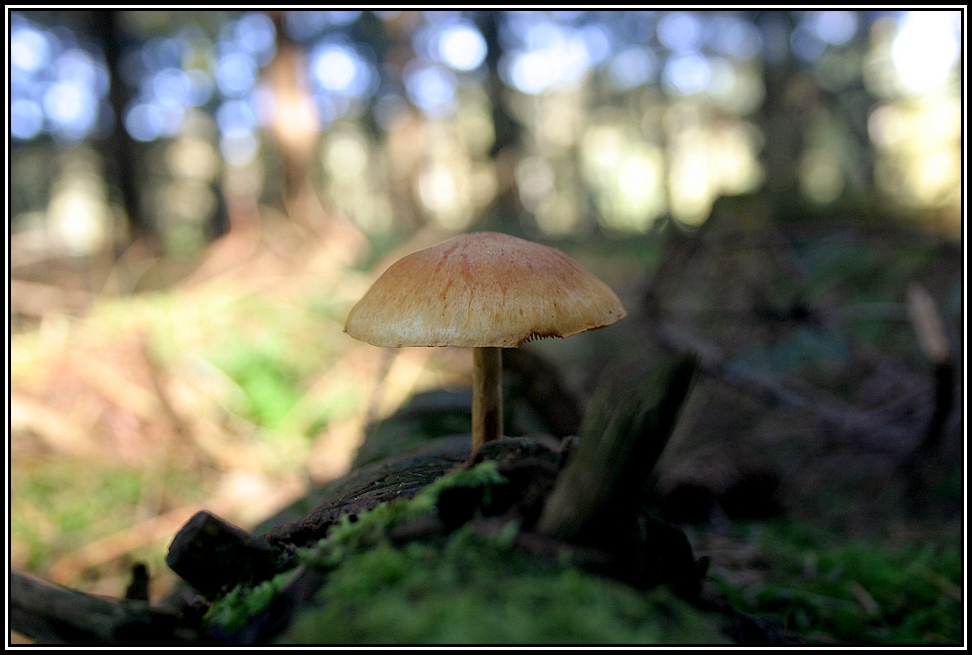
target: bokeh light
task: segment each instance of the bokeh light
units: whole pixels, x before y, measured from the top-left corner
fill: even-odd
[[[471,22],[458,21],[440,28],[437,40],[437,54],[442,61],[454,69],[462,71],[470,71],[480,66],[485,59],[487,52],[486,42],[482,34]]]
[[[119,123],[140,146],[188,137],[190,116],[207,116],[212,128],[206,139],[227,170],[249,167],[245,176],[283,175],[265,167],[267,157],[282,157],[287,166],[317,166],[311,174],[331,181],[330,202],[369,234],[427,221],[451,230],[471,226],[494,199],[513,187],[524,226],[551,235],[579,234],[596,226],[615,232],[643,232],[665,217],[686,225],[700,224],[719,195],[753,192],[778,172],[762,170],[763,146],[775,138],[763,109],[769,93],[788,93],[786,111],[802,112],[801,145],[790,159],[795,189],[809,204],[823,208],[848,199],[869,176],[854,170],[863,148],[874,148],[873,190],[911,208],[954,206],[959,134],[954,111],[960,44],[959,11],[875,12],[831,9],[791,12],[709,11],[344,11],[231,12],[209,22],[160,13],[169,26],[132,14],[130,25],[153,25],[121,55],[118,65],[129,99],[118,112]],[[60,142],[77,142],[110,134],[109,74],[101,54],[62,26],[47,28],[15,12],[10,31],[10,135],[20,143],[51,135]],[[854,97],[853,111],[868,106],[866,143],[855,143],[864,119],[850,133],[832,108],[820,106],[820,91],[849,99],[861,83],[871,97]],[[767,65],[807,74],[783,87],[767,88]],[[182,207],[192,195],[187,186],[173,196]],[[348,159],[343,169],[333,163],[340,154]],[[364,142],[347,134],[364,134],[376,129]],[[938,120],[939,133],[925,127]],[[330,129],[345,136],[330,140]]]
[[[16,139],[29,140],[46,133],[64,142],[79,142],[111,126],[102,123],[111,115],[106,103],[110,84],[107,66],[100,55],[77,46],[70,38],[70,32],[61,34],[69,40],[61,39],[54,31],[47,30],[15,14],[12,21],[10,40],[10,133]]]
[[[443,117],[451,113],[455,109],[456,91],[456,81],[454,75],[446,69],[433,63],[416,59],[408,63],[403,74],[405,86],[409,99],[426,114],[433,117]]]
[[[666,14],[659,20],[657,30],[659,41],[670,50],[682,53],[696,51],[701,43],[704,27],[702,15],[690,12],[672,12]]]
[[[22,21],[15,21],[16,26],[12,29],[9,41],[11,64],[15,69],[29,73],[40,69],[50,62],[50,47],[48,37],[42,32]]]
[[[10,128],[12,136],[17,139],[26,140],[32,139],[42,131],[44,124],[44,112],[40,104],[32,100],[24,98],[18,98],[11,103],[10,110]]]
[[[276,47],[276,30],[270,18],[261,13],[247,13],[238,20],[233,27],[235,40],[244,51],[252,55],[259,66],[263,66],[269,63],[273,57]]]
[[[245,95],[254,88],[257,76],[257,66],[255,60],[247,53],[230,51],[219,57],[215,71],[216,82],[221,92],[228,97],[239,97]]]
[[[647,48],[636,45],[632,45],[615,55],[610,64],[609,68],[611,80],[614,86],[619,89],[625,90],[646,84],[653,79],[658,65],[654,54]]]
[[[892,56],[902,90],[911,95],[930,91],[946,83],[952,74],[960,52],[960,13],[945,11],[913,11],[906,14],[903,18],[892,48]]]
[[[500,74],[509,85],[524,93],[537,94],[551,88],[565,89],[574,87],[582,82],[595,63],[588,42],[598,44],[597,40],[585,39],[584,32],[570,25],[565,25],[531,14],[518,15],[514,12],[507,12],[506,17],[509,37],[514,45],[501,59]],[[606,54],[601,47],[596,53],[602,56]]]
[[[714,52],[743,61],[751,60],[761,53],[763,43],[762,34],[756,26],[738,16],[730,14],[720,14],[712,17],[705,29],[706,41]]]
[[[106,185],[101,177],[99,156],[90,149],[82,147],[77,149],[64,151],[58,161],[58,171],[53,183],[47,211],[47,230],[49,242],[60,252],[72,256],[86,256],[98,252],[108,241],[111,221],[109,211]]]
[[[858,28],[858,18],[854,11],[829,11],[815,12],[811,20],[812,28],[819,38],[827,44],[840,46],[849,42],[856,35]]]
[[[712,78],[712,69],[707,59],[698,53],[691,52],[683,54],[676,54],[669,58],[664,67],[663,76],[667,88],[677,94],[688,95],[706,90]]]
[[[363,89],[365,85],[357,62],[349,48],[334,44],[326,44],[313,53],[311,65],[315,80],[325,90],[341,93],[355,94]]]

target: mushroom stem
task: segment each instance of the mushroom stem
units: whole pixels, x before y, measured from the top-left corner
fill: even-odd
[[[476,450],[486,442],[498,439],[502,436],[502,390],[501,386],[502,370],[501,348],[496,347],[473,347],[473,394],[472,417],[472,451]]]

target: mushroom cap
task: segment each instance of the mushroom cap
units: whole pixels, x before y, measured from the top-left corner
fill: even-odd
[[[384,272],[349,313],[344,330],[350,335],[373,345],[388,347],[417,346],[515,347],[534,338],[563,337],[612,324],[628,314],[613,291],[573,259],[557,249],[499,233],[485,232],[461,235],[403,257]]]

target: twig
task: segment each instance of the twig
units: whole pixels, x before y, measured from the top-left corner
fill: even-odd
[[[14,571],[10,578],[9,616],[10,628],[42,644],[103,645],[174,645],[191,643],[197,640],[197,632],[179,613],[167,608],[152,606],[142,600],[108,599],[73,590]]]
[[[923,439],[917,450],[920,455],[927,455],[934,451],[941,439],[945,425],[954,403],[954,362],[942,319],[931,294],[920,284],[912,282],[907,289],[907,301],[910,320],[921,350],[934,368],[935,390],[934,409]]]
[[[168,566],[207,598],[212,599],[241,583],[247,583],[268,578],[274,573],[275,555],[267,542],[205,511],[199,511],[178,532],[170,545],[166,559]]]
[[[744,366],[728,361],[718,347],[683,331],[676,331],[671,325],[664,325],[655,332],[663,348],[676,353],[696,353],[699,357],[700,368],[704,373],[721,380],[769,404],[791,409],[811,412],[834,427],[840,436],[855,435],[863,445],[876,452],[901,453],[915,442],[914,432],[878,420],[874,412],[863,412],[820,390],[805,386],[797,391],[792,388],[795,384],[785,385],[770,375],[758,373]]]

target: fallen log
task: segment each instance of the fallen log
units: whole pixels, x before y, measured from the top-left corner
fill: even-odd
[[[110,599],[70,589],[14,570],[10,578],[9,618],[11,629],[32,639],[38,643],[56,645],[181,645],[199,643],[199,634],[178,610],[162,606],[151,606],[147,601],[131,599]]]

